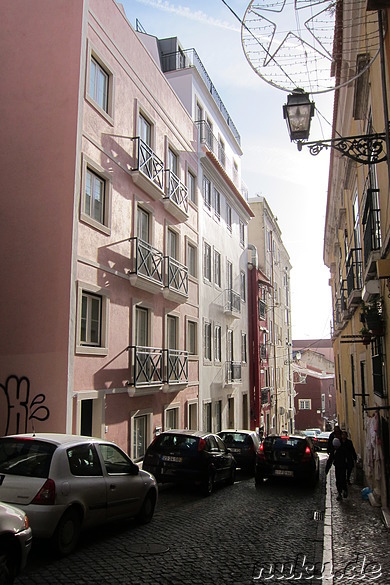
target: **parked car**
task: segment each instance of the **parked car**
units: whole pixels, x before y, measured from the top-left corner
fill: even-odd
[[[32,533],[27,516],[21,509],[0,502],[0,585],[11,585],[16,577],[24,567],[26,563],[28,554],[31,548],[32,540]],[[0,484],[3,480],[4,476],[0,474]]]
[[[312,438],[312,439],[316,437],[319,433],[314,429],[307,429],[301,432],[305,436]]]
[[[256,458],[255,477],[256,484],[261,484],[265,478],[276,478],[278,477],[301,480],[313,486],[315,485],[319,477],[319,457],[310,438],[305,436],[291,435],[284,436],[276,435],[271,435],[266,437],[259,447]]]
[[[76,546],[81,529],[128,517],[135,517],[145,523],[152,519],[158,495],[156,480],[148,473],[142,470],[115,444],[102,439],[64,434],[35,434],[7,436],[0,438],[0,500],[11,504],[15,504],[27,513],[34,537],[50,539],[56,551],[63,555],[71,552]]]
[[[260,440],[258,436],[254,431],[246,430],[233,430],[229,429],[217,433],[222,440],[233,455],[236,461],[238,467],[247,472],[254,473],[255,466],[256,454],[260,444]]]
[[[328,440],[329,440],[330,432],[321,432],[313,438],[313,443],[315,447],[319,450],[327,450]]]
[[[143,468],[153,474],[157,481],[162,483],[167,482],[195,484],[199,484],[204,495],[210,495],[216,482],[225,481],[233,485],[235,479],[236,461],[219,436],[211,433],[199,431],[169,430],[158,435],[147,449],[143,462]]]

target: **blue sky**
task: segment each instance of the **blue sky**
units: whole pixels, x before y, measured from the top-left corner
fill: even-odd
[[[242,158],[242,177],[249,189],[250,198],[260,194],[266,198],[278,222],[293,268],[291,274],[293,339],[329,338],[330,333],[331,309],[331,290],[328,285],[329,271],[323,264],[323,244],[329,161],[329,154],[324,152],[315,157],[304,151],[298,152],[295,144],[290,142],[281,107],[287,100],[287,93],[268,84],[255,73],[246,59],[241,42],[241,25],[222,0],[121,0],[128,19],[134,28],[137,18],[147,33],[160,38],[177,36],[184,48],[196,50],[241,135],[241,144],[244,154]],[[310,139],[331,138],[332,105],[334,93],[313,95],[319,115],[313,121]],[[249,0],[225,0],[240,18],[244,17]]]

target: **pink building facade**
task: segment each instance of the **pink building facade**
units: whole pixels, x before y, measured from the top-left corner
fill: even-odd
[[[121,9],[113,0],[38,0],[32,4],[17,0],[2,10],[3,33],[0,43],[7,60],[2,82],[3,136],[1,155],[4,171],[2,178],[2,283],[0,375],[0,434],[36,431],[74,432],[106,437],[117,442],[138,460],[159,429],[197,427],[199,372],[197,329],[199,314],[198,280],[192,266],[198,244],[198,216],[192,193],[197,183],[197,128],[155,62],[133,30]]]

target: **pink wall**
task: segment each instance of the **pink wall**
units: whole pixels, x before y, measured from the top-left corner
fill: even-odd
[[[43,404],[48,410],[41,409],[36,415],[40,417],[50,414],[51,425],[60,430],[65,430],[64,410],[66,402],[70,281],[78,103],[83,2],[79,0],[42,0],[31,2],[16,0],[10,3],[3,3],[0,9],[2,27],[0,50],[3,55],[0,112],[2,123],[1,157],[2,165],[2,227],[1,231],[2,267],[2,301],[0,311],[1,334],[0,345],[0,384],[4,386],[9,375],[29,378],[28,393],[25,382],[19,387],[20,393],[14,388],[8,395],[10,419],[5,418],[3,407],[0,415],[0,432],[23,431],[24,422],[18,427],[15,411],[22,410],[24,420],[34,414],[33,398],[38,394],[44,394]],[[6,390],[0,386],[0,393],[3,406],[7,401]],[[42,423],[35,419],[35,429],[40,430]]]

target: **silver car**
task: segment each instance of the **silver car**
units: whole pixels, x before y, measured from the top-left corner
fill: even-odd
[[[81,529],[101,524],[113,520],[134,517],[144,524],[152,519],[158,495],[158,489],[154,476],[142,470],[115,444],[102,439],[64,434],[29,434],[0,437],[0,500],[16,505],[27,513],[34,537],[49,538],[56,551],[63,555],[70,553],[76,546]]]
[[[32,533],[27,516],[23,511],[15,507],[0,502],[0,584],[10,585],[14,579],[25,566],[28,554],[31,548],[32,540]]]

